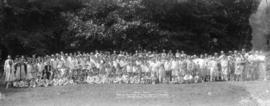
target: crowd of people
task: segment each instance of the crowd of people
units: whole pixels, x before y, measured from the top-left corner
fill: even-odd
[[[259,51],[254,51],[246,52],[245,50],[239,51],[232,51],[216,53],[212,55],[207,54],[195,55],[188,55],[183,52],[176,51],[176,54],[170,51],[166,52],[164,49],[161,53],[146,51],[142,51],[131,54],[123,51],[117,52],[100,52],[98,51],[90,53],[59,53],[42,57],[33,56],[29,57],[20,56],[13,59],[9,55],[4,64],[4,70],[6,85],[7,89],[10,85],[16,87],[36,87],[61,86],[71,84],[80,84],[84,83],[89,84],[119,84],[123,83],[128,84],[147,84],[170,83],[176,84],[187,83],[199,83],[217,81],[244,81],[261,79],[266,80],[267,64],[265,55]]]

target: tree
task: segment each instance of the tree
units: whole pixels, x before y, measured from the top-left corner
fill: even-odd
[[[52,53],[67,49],[66,45],[69,43],[72,36],[68,31],[66,27],[67,23],[60,13],[64,11],[69,11],[81,7],[80,3],[73,0],[68,0],[64,2],[60,0],[55,1],[51,0],[51,1],[48,0],[45,2],[41,0],[34,0],[30,1],[22,0],[13,0],[8,3],[8,6],[3,6],[1,9],[1,13],[2,17],[0,22],[1,36],[1,45],[8,49],[9,54],[16,55],[29,54],[27,55],[35,54],[44,55],[48,53]]]
[[[250,39],[251,41],[251,29],[249,23],[249,16],[257,9],[258,1],[250,0],[184,0],[179,2],[164,0],[44,0],[12,0],[7,2],[8,5],[0,7],[0,24],[0,45],[7,49],[8,53],[13,55],[32,54],[44,55],[49,53],[53,53],[61,51],[66,51],[70,52],[79,50],[84,51],[90,51],[95,49],[106,50],[124,50],[133,51],[139,49],[157,50],[166,49],[179,49],[187,51],[189,53],[215,52],[221,50],[240,49],[244,47],[251,48]],[[213,42],[215,38],[218,42]]]

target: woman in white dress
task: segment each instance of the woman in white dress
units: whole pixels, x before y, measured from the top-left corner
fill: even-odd
[[[6,90],[8,88],[10,84],[14,79],[13,61],[11,58],[11,56],[8,56],[8,58],[5,62],[4,67],[5,80],[6,84]]]
[[[239,55],[236,57],[235,64],[236,62],[235,67],[235,74],[234,72],[235,76],[235,80],[238,81],[242,80],[242,76],[243,70],[244,68],[242,64],[243,60],[241,57],[241,55]]]
[[[21,66],[20,75],[21,79],[24,80],[26,79],[26,76],[27,66],[25,62],[27,61],[23,58],[25,57],[23,55],[21,58],[20,68]]]
[[[42,72],[44,69],[44,64],[42,59],[41,58],[37,64],[38,71],[37,74],[37,78],[40,79],[44,76],[42,76]]]
[[[20,73],[21,75],[20,71],[21,69],[20,65],[20,61],[17,59],[15,59],[14,68],[15,66],[15,80],[20,80],[21,78]]]
[[[32,73],[33,69],[32,62],[28,63],[27,64],[27,69],[26,78],[27,80],[31,80],[33,78]]]
[[[217,76],[218,66],[218,64],[214,57],[213,56],[209,62],[210,74],[210,80],[211,82],[216,80]]]

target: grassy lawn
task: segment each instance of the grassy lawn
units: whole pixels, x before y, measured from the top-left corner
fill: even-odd
[[[54,106],[97,106],[108,106],[106,105],[115,106],[182,106],[244,106],[249,105],[253,106],[259,104],[257,97],[263,100],[267,101],[269,97],[268,96],[269,82],[215,82],[213,83],[189,84],[172,85],[170,84],[144,85],[128,84],[104,84],[98,85],[94,84],[90,84],[62,86],[42,88],[14,88],[6,90],[2,86],[0,90],[5,96],[0,102],[0,106],[35,106],[39,105]]]

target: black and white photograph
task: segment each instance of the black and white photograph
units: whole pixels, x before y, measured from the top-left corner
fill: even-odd
[[[270,0],[0,0],[0,106],[270,106]]]

